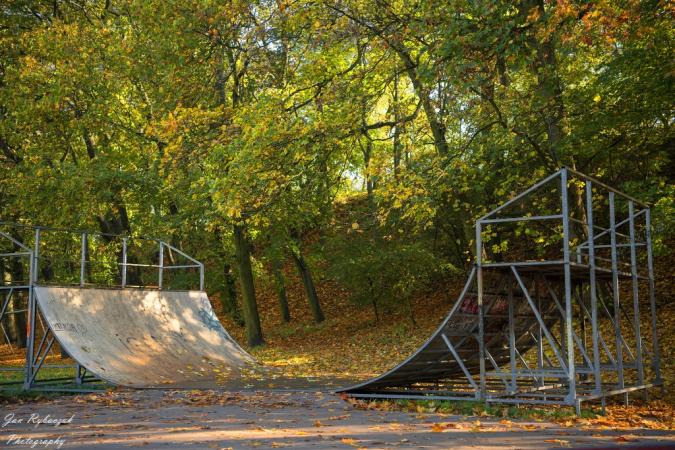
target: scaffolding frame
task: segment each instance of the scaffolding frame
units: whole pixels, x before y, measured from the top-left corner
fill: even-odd
[[[9,338],[2,323],[3,318],[11,314],[25,314],[27,323],[26,352],[25,362],[23,368],[0,366],[0,373],[23,371],[23,381],[0,382],[0,390],[11,390],[19,388],[36,391],[81,392],[96,392],[95,383],[100,385],[101,381],[80,364],[45,364],[48,354],[55,356],[52,348],[57,339],[51,324],[44,320],[34,293],[35,286],[48,284],[52,285],[90,287],[90,283],[85,283],[87,267],[102,262],[89,260],[87,256],[88,237],[95,236],[121,240],[121,260],[114,263],[104,262],[118,266],[121,277],[121,285],[105,284],[98,283],[95,285],[110,288],[132,289],[136,288],[165,290],[165,270],[199,269],[199,290],[204,291],[204,265],[182,251],[160,239],[69,229],[0,222],[0,226],[21,229],[30,229],[34,234],[33,250],[19,240],[0,230],[0,240],[8,241],[21,251],[1,253],[0,257],[28,259],[28,278],[6,286],[5,279],[0,286],[0,293],[6,293],[0,312],[0,326],[5,340],[13,354],[15,353]],[[49,254],[45,255],[42,249],[42,234],[46,231],[62,232],[81,236],[80,259],[54,258]],[[63,263],[74,263],[79,265],[79,282],[65,282],[61,280],[53,280],[46,282],[40,280],[40,261],[57,261]],[[129,245],[133,241],[149,241],[157,245],[158,264],[145,264],[128,262]],[[158,284],[154,286],[130,286],[127,281],[128,267],[150,268],[157,271]],[[44,368],[75,369],[75,377],[66,377],[38,378],[39,371]],[[13,296],[21,292],[27,293],[27,308],[15,311],[7,309]],[[191,263],[178,265],[165,265],[165,251],[170,251],[187,259]],[[65,382],[72,382],[77,386],[73,388],[63,388],[58,385]],[[41,326],[42,338],[36,335],[37,325]]]
[[[643,391],[646,399],[650,388],[660,387],[663,395],[664,386],[661,378],[656,319],[650,209],[648,205],[573,169],[564,167],[476,220],[476,263],[458,301],[434,335],[408,359],[380,377],[345,390],[354,397],[472,400],[488,403],[553,404],[574,406],[579,415],[582,402],[600,399],[604,410],[606,397],[620,395],[627,404],[629,392]],[[516,225],[532,222],[559,223],[562,257],[544,260],[488,261],[485,236],[491,234],[492,228],[506,224]],[[557,185],[559,203],[555,210],[539,215],[512,209],[550,185]],[[642,337],[640,314],[640,292],[647,292],[652,330],[651,345]],[[621,285],[630,286],[632,301],[621,301]],[[617,222],[617,203],[628,216]],[[581,229],[586,238],[582,243],[573,226]],[[608,225],[602,226],[598,216],[607,216]],[[602,296],[597,290],[606,284],[610,286]],[[603,336],[603,323],[613,336]],[[528,349],[536,354],[526,356]],[[576,199],[575,208],[569,203]]]

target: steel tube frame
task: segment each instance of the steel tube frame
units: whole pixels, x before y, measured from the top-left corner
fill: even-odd
[[[660,372],[660,360],[658,344],[657,322],[656,315],[654,280],[654,273],[652,247],[651,224],[650,210],[646,209],[646,225],[648,260],[649,279],[650,305],[652,320],[653,353],[654,357],[655,383],[661,383],[661,395],[665,395],[665,387],[662,382]]]
[[[44,364],[48,354],[55,356],[52,348],[56,338],[50,327],[46,329],[40,313],[33,289],[40,281],[39,268],[41,259],[48,261],[77,262],[80,268],[79,286],[83,288],[86,284],[86,265],[106,262],[87,260],[88,235],[122,238],[122,262],[113,263],[121,267],[122,287],[129,288],[127,281],[127,267],[132,266],[159,268],[159,288],[163,289],[163,270],[168,269],[199,269],[199,290],[204,291],[204,264],[161,240],[141,237],[135,237],[58,228],[25,225],[0,222],[0,226],[10,226],[34,230],[34,248],[32,249],[3,231],[0,231],[0,238],[6,239],[23,251],[12,253],[1,253],[0,257],[28,257],[28,279],[21,281],[21,285],[0,286],[0,291],[8,291],[0,311],[0,318],[9,313],[27,313],[27,331],[26,356],[24,368],[0,367],[0,371],[23,372],[23,381],[0,383],[0,385],[22,385],[25,390],[65,392],[98,392],[94,390],[81,388],[76,389],[60,388],[39,388],[37,384],[42,385],[71,379],[70,377],[62,378],[36,379],[42,367],[75,368],[77,373],[73,379],[78,386],[82,386],[88,379],[86,370],[78,364],[60,365]],[[76,233],[81,235],[80,258],[77,260],[42,257],[40,251],[42,244],[42,231],[54,231]],[[129,264],[128,259],[128,239],[144,240],[158,243],[160,248],[160,258],[159,265]],[[7,311],[9,300],[20,290],[28,291],[28,308],[20,311]],[[173,266],[164,266],[163,250],[165,246],[189,260],[193,264],[180,264]],[[36,348],[36,330],[39,322],[42,328],[43,334]]]
[[[476,388],[480,401],[489,402],[519,390],[524,383],[524,376],[543,390],[541,403],[574,405],[579,413],[580,402],[592,398],[604,399],[608,395],[624,394],[651,386],[663,386],[660,376],[657,339],[650,215],[649,206],[592,178],[565,167],[476,220],[476,273],[478,317],[477,331],[480,382]],[[488,262],[483,257],[483,233],[485,225],[540,220],[562,220],[563,258],[553,261]],[[523,313],[516,314],[513,305],[514,285],[508,280],[508,330],[502,331],[502,337],[509,346],[506,357],[501,352],[496,358],[487,350],[485,340],[499,334],[485,331],[485,321],[491,316],[487,310],[485,284],[486,270],[508,270],[508,278],[514,278],[534,314],[538,331],[531,330],[528,335],[537,351],[537,368],[529,368],[518,351],[515,333],[515,322]],[[540,216],[495,217],[499,212],[558,177],[560,213]],[[653,357],[642,340],[639,318],[639,297],[638,282],[649,279],[654,349]],[[542,315],[542,302],[538,285],[545,283],[561,318],[560,341],[548,328]],[[595,187],[609,193],[609,228],[597,226],[593,199]],[[554,290],[548,275],[534,271],[534,292],[530,293],[520,275],[521,271],[546,270],[550,267],[561,266],[562,272],[558,282],[559,294]],[[581,196],[586,210],[584,221],[573,217],[570,212],[570,182],[582,182]],[[599,331],[600,305],[611,322],[616,342],[616,359]],[[598,292],[598,273],[611,279],[614,314],[610,314]],[[631,279],[633,287],[633,318],[625,310],[618,294],[622,278]],[[622,311],[636,336],[635,355],[621,333]],[[579,244],[572,244],[571,223],[584,224],[587,240]],[[616,198],[627,200],[629,212],[627,219],[616,221]],[[651,384],[644,380],[645,354],[655,369],[656,378]],[[645,215],[646,243],[638,239],[636,218]],[[637,249],[647,247],[648,268],[638,266]],[[615,373],[619,378],[619,385],[609,386],[603,382],[602,373]],[[626,384],[625,369],[637,369],[637,384]],[[557,359],[555,366],[544,351],[544,336]],[[562,378],[565,382],[558,385],[558,394],[551,393],[549,379]],[[630,263],[619,260],[618,248],[631,251]],[[575,310],[583,323],[581,338],[574,328]],[[597,254],[598,249],[611,251],[611,259]],[[449,334],[443,333],[443,339],[455,350]],[[630,227],[629,235],[619,232],[618,227]],[[598,243],[604,235],[610,238],[611,244]],[[586,269],[586,278],[579,278],[579,269]],[[494,367],[496,371],[486,371],[486,363]],[[575,361],[575,354],[581,355],[583,363]],[[499,366],[506,363],[511,370],[505,371]],[[512,401],[520,403],[532,400],[523,398]],[[619,269],[624,266],[631,269],[629,273]],[[525,369],[516,369],[519,360]],[[562,395],[562,399],[553,399],[553,395]],[[626,355],[632,362],[623,362]],[[458,313],[457,317],[472,316]],[[555,274],[557,269],[545,273]]]

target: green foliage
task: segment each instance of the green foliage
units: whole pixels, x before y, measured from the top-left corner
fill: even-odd
[[[370,211],[348,238],[303,255],[317,269],[326,257],[335,265],[330,275],[354,290],[362,303],[404,302],[451,266],[462,268],[473,262],[473,221],[564,164],[575,168],[652,204],[656,251],[667,251],[663,243],[674,235],[675,13],[671,2],[563,2],[505,1],[391,2],[388,9],[371,0],[347,0],[329,5],[315,2],[194,1],[189,8],[174,0],[51,2],[19,0],[0,6],[0,220],[89,229],[115,224],[120,233],[159,236],[207,263],[207,285],[216,292],[226,288],[224,266],[235,267],[232,225],[244,225],[258,262],[253,269],[258,280],[271,278],[262,263],[270,229],[278,229],[277,253],[293,252],[306,243],[290,236],[338,223],[335,202],[365,191]],[[520,248],[539,256],[557,242],[557,230],[543,230],[525,222],[507,233],[490,230],[490,259]],[[95,276],[108,281],[117,275],[102,268]],[[543,213],[555,207],[538,205]]]
[[[354,294],[351,300],[366,305],[373,305],[377,320],[379,304],[401,308],[409,308],[414,300],[414,293],[440,279],[454,269],[450,264],[430,250],[427,242],[421,242],[411,238],[403,228],[375,227],[363,230],[356,221],[346,234],[337,234],[329,240],[327,253],[330,266],[327,272],[328,276],[348,287]]]

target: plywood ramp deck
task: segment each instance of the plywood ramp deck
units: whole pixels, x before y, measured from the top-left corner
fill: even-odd
[[[215,316],[206,294],[198,291],[171,291],[66,287],[34,287],[39,307],[62,347],[81,365],[94,375],[112,384],[138,388],[169,387],[218,387],[230,377],[237,377],[256,368],[255,360],[232,339]]]

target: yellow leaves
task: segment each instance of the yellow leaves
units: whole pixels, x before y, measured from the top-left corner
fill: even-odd
[[[436,423],[431,426],[431,431],[436,433],[443,432],[445,429],[450,428],[454,428],[460,430],[464,429],[465,424],[461,423],[443,422],[441,423]]]
[[[435,424],[431,427],[431,431],[435,433],[439,433],[444,431],[445,427],[443,425],[439,424]]]

